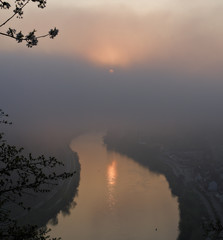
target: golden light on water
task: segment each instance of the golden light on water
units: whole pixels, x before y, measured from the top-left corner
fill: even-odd
[[[108,166],[107,173],[108,181],[108,185],[112,186],[116,184],[117,172],[117,163],[114,159],[111,164]]]
[[[116,202],[115,193],[115,187],[117,179],[117,164],[116,160],[113,160],[111,164],[108,166],[107,171],[107,178],[108,194],[108,202],[110,210],[113,211]]]

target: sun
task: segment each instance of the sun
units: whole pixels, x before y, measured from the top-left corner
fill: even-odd
[[[109,73],[113,74],[114,73],[114,69],[110,68],[109,71]]]

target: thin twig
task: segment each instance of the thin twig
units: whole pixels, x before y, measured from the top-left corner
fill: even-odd
[[[16,38],[5,33],[0,32],[0,35],[3,35],[8,37],[13,38],[15,39]]]
[[[19,13],[17,12],[16,11],[13,15],[0,25],[0,28],[6,24],[8,22],[16,15]],[[28,1],[20,8],[21,10],[27,5],[30,0],[26,0]]]
[[[36,37],[37,39],[46,37],[50,35],[51,34],[47,34],[40,36]]]
[[[3,23],[0,25],[0,27],[4,26],[7,22],[11,20],[16,14],[17,16],[17,13],[15,13]]]

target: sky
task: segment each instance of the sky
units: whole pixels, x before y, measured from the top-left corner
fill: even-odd
[[[153,1],[137,0],[117,0],[108,2],[104,0],[61,1],[57,0],[49,0],[45,9],[38,9],[33,2],[25,10],[23,19],[13,19],[5,28],[14,27],[28,32],[35,28],[40,35],[55,27],[59,28],[59,36],[53,40],[47,38],[40,41],[38,46],[32,49],[28,49],[22,44],[15,43],[12,39],[1,37],[0,52],[1,75],[0,84],[0,98],[1,106],[10,116],[15,124],[14,130],[21,136],[27,134],[37,135],[41,132],[50,132],[47,136],[76,133],[85,129],[106,129],[112,126],[130,126],[135,128],[152,126],[159,130],[162,125],[178,126],[182,123],[189,125],[199,126],[207,124],[214,126],[220,126],[223,119],[221,103],[223,99],[222,89],[223,31],[222,25],[223,19],[223,3],[219,0],[196,0],[192,1],[176,0],[159,0]],[[7,12],[1,15],[0,20],[5,19]]]
[[[60,36],[52,44],[52,41],[45,41],[35,50],[39,53],[50,54],[58,54],[62,56],[74,58],[80,58],[99,65],[109,66],[119,66],[123,67],[146,64],[161,65],[171,65],[172,68],[188,71],[215,71],[221,67],[222,53],[221,47],[223,32],[221,25],[222,19],[222,10],[223,4],[219,0],[209,1],[182,1],[170,0],[148,1],[143,0],[137,1],[133,0],[129,1],[123,0],[110,1],[109,3],[103,0],[98,0],[90,1],[86,0],[80,1],[54,1],[50,0],[48,4],[47,8],[43,10],[36,8],[34,3],[30,5],[22,20],[15,19],[11,23],[21,29],[28,31],[34,28],[38,30],[40,34],[45,33],[51,27],[57,26],[60,31]],[[7,42],[1,48],[13,51],[22,51],[17,45],[6,40]]]
[[[207,132],[223,131],[223,73],[222,69],[223,55],[223,0],[114,0],[110,1],[102,0],[48,0],[47,7],[43,9],[38,9],[33,1],[24,11],[23,19],[14,18],[4,27],[0,31],[6,31],[9,27],[28,32],[34,29],[41,35],[47,33],[50,29],[55,27],[59,28],[59,34],[54,40],[47,38],[42,39],[36,47],[29,49],[22,43],[17,43],[11,39],[0,36],[0,108],[9,114],[9,118],[13,125],[3,129],[12,144],[25,147],[28,151],[41,153],[43,149],[53,156],[55,151],[69,145],[72,139],[86,132],[98,131],[105,133],[109,129],[129,129],[141,132],[148,131],[152,134],[177,131],[178,129]],[[9,12],[1,10],[0,22],[7,18]]]

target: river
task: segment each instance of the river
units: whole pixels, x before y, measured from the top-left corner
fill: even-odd
[[[178,233],[179,214],[177,198],[172,196],[168,183],[164,175],[155,174],[137,163],[133,160],[127,157],[114,152],[108,152],[103,144],[103,134],[93,133],[82,135],[72,140],[69,147],[74,151],[78,152],[81,169],[80,183],[77,196],[74,199],[76,206],[70,210],[70,214],[66,215],[59,213],[57,217],[59,222],[55,225],[47,224],[52,229],[51,236],[61,237],[65,240],[71,240],[75,239],[82,240],[144,240],[148,239],[157,240],[172,240],[177,239]]]

